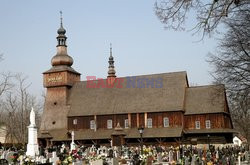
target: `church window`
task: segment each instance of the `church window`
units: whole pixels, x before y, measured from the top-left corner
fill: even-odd
[[[210,129],[211,128],[211,124],[210,120],[207,120],[205,121],[206,129]]]
[[[112,129],[112,120],[107,120],[107,127],[108,129]]]
[[[124,123],[125,122],[124,124],[125,128],[129,128],[129,123],[128,119],[125,119]]]
[[[195,127],[196,129],[200,129],[200,121],[195,121]]]
[[[169,118],[168,117],[164,117],[163,120],[164,127],[169,127]]]
[[[77,119],[74,119],[73,121],[73,125],[77,125]]]
[[[147,121],[147,126],[148,128],[152,128],[152,118],[148,118]]]
[[[96,125],[95,124],[95,120],[91,120],[90,123],[90,129],[95,129]]]

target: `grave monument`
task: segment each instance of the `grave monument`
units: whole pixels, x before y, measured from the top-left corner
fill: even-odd
[[[26,155],[29,156],[34,157],[39,154],[37,138],[37,128],[35,122],[35,113],[33,108],[32,107],[30,114],[30,125],[28,127],[28,139],[27,150]]]

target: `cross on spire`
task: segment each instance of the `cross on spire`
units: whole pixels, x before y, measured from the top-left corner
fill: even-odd
[[[63,18],[62,15],[62,11],[60,11],[60,23],[61,27],[63,27],[63,23],[62,22]]]
[[[112,57],[112,43],[110,43],[110,57]]]

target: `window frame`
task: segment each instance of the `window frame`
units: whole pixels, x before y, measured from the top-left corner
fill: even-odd
[[[153,128],[153,119],[151,118],[147,118],[147,128]],[[150,123],[150,124],[149,125],[149,123]]]
[[[112,119],[108,119],[107,122],[107,129],[112,129],[113,128],[113,124]]]
[[[128,119],[125,119],[124,122],[124,128],[127,129],[129,128],[129,123]]]
[[[195,123],[195,129],[201,129],[201,125],[199,120],[196,120]]]
[[[77,119],[73,119],[73,123],[72,121],[73,125],[77,125],[78,121]]]
[[[163,126],[165,127],[169,127],[170,126],[169,119],[168,117],[164,117],[163,120]],[[167,121],[169,122],[164,122]],[[166,123],[167,123],[167,124],[166,125]]]
[[[205,125],[206,129],[211,129],[211,120],[205,120]],[[210,127],[207,127],[208,126]]]
[[[95,120],[90,120],[90,129],[95,130],[96,128]]]

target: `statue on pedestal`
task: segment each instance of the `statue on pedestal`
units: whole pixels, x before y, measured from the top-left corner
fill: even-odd
[[[39,155],[38,145],[37,138],[37,128],[35,122],[35,113],[33,108],[32,107],[30,114],[30,125],[28,127],[28,139],[27,150],[26,154],[27,156],[36,157],[34,156]]]

